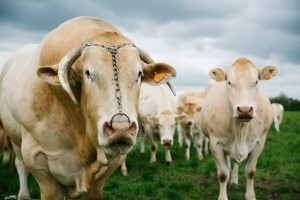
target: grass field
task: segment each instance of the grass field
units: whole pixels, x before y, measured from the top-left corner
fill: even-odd
[[[185,161],[184,156],[184,149],[178,147],[176,135],[174,146],[172,146],[172,153],[173,163],[170,167],[165,164],[163,148],[160,145],[157,153],[157,163],[153,164],[149,164],[150,156],[149,146],[146,146],[146,154],[139,154],[139,142],[136,147],[127,157],[128,177],[121,176],[120,170],[116,171],[108,180],[105,185],[104,192],[104,199],[111,200],[129,199],[136,200],[150,199],[153,200],[177,199],[187,200],[194,199],[203,200],[218,199],[219,185],[214,161],[211,155],[205,156],[201,162],[197,160],[195,148],[191,149],[191,161]],[[276,133],[273,127],[270,130],[264,151],[260,157],[257,166],[257,171],[255,175],[255,189],[257,200],[300,200],[300,112],[285,112],[280,134]],[[6,167],[0,167],[0,199],[5,195],[17,194],[18,190],[18,177],[16,171],[11,171],[7,165]],[[228,198],[232,200],[237,200],[244,199],[245,188],[244,163],[239,170],[239,186],[231,185],[228,186]],[[32,198],[39,199],[39,190],[37,185],[32,176],[29,176],[29,186]]]

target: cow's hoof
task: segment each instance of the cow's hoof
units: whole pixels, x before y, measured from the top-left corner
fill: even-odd
[[[168,166],[172,165],[172,161],[166,161],[167,166]]]
[[[121,174],[124,176],[127,176],[128,174],[127,170],[121,170]]]

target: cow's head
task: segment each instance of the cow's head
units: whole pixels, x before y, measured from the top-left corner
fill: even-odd
[[[232,66],[225,70],[220,68],[216,68],[211,70],[209,74],[213,79],[219,82],[226,81],[226,88],[230,104],[233,111],[233,117],[237,118],[242,121],[246,122],[256,117],[256,108],[258,96],[259,87],[259,80],[268,80],[275,76],[278,71],[276,67],[267,66],[260,69],[255,66],[252,62],[245,58],[241,58],[234,62]]]
[[[138,100],[141,83],[144,82],[153,85],[157,85],[168,82],[177,75],[175,69],[168,65],[163,63],[154,63],[150,57],[144,52],[136,47],[126,38],[116,33],[111,33],[106,37],[95,37],[90,41],[81,45],[74,49],[64,56],[59,64],[55,66],[41,67],[37,73],[41,79],[50,84],[60,86],[66,91],[75,104],[81,107],[86,123],[86,131],[93,145],[98,149],[103,149],[107,156],[115,156],[128,153],[136,141],[136,137],[138,129],[137,114]],[[114,60],[112,50],[108,48],[119,46],[116,50],[115,58]]]
[[[181,123],[185,123],[190,126],[194,124],[194,117],[196,113],[196,112],[200,112],[202,107],[201,106],[198,102],[198,104],[194,103],[187,103],[183,106],[179,106],[177,109],[178,114],[179,113],[178,117],[178,121]]]
[[[149,116],[147,119],[151,125],[153,127],[158,129],[160,136],[161,144],[166,146],[173,145],[173,140],[176,124],[176,115],[172,112],[168,110],[165,110],[163,111],[157,115],[153,116]]]

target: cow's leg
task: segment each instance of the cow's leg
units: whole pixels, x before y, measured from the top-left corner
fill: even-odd
[[[182,147],[184,138],[183,139],[183,134],[182,130],[183,132],[182,128],[183,129],[180,123],[179,123],[177,127],[178,131],[177,134],[178,132],[178,139],[179,147]]]
[[[140,153],[145,153],[145,145],[144,147],[145,133],[142,131],[140,131]]]
[[[249,155],[246,162],[245,167],[245,174],[247,182],[246,189],[245,199],[248,200],[255,200],[256,198],[254,190],[254,176],[255,174],[257,161],[264,147],[265,139],[267,134],[264,134],[264,135],[260,137],[260,141],[257,143],[256,144],[253,150]]]
[[[27,180],[28,176],[28,171],[24,164],[21,152],[21,148],[13,142],[12,141],[13,149],[14,151],[16,156],[15,159],[15,165],[19,176],[20,190],[19,188],[18,198],[19,200],[24,199],[30,199],[30,194],[28,188]]]
[[[165,157],[167,165],[170,165],[172,163],[172,159],[170,150],[170,146],[168,145],[169,146],[165,146]]]
[[[194,137],[194,141],[197,151],[197,156],[199,160],[202,160],[203,158],[202,151],[203,137],[204,137],[200,132],[198,135]]]
[[[226,156],[222,148],[218,143],[215,144],[214,145],[212,141],[210,146],[212,154],[213,154],[217,167],[218,171],[218,175],[220,186],[220,190],[218,200],[228,200],[227,193],[227,184],[229,179],[230,171],[229,167],[228,166]]]
[[[7,165],[5,164],[9,163],[11,153],[7,143],[6,142],[5,147],[3,153],[2,162],[2,166]]]
[[[54,199],[59,200],[63,200],[64,198],[64,192],[62,187],[55,179],[50,173],[49,170],[48,161],[45,155],[43,154],[33,138],[32,138],[31,134],[24,131],[22,134],[22,152],[23,160],[28,169],[35,178],[40,187],[41,197],[42,200],[52,200]]]
[[[128,172],[127,171],[126,160],[126,156],[125,154],[124,158],[121,163],[121,172],[123,176],[127,176]]]
[[[209,139],[208,138],[204,136],[204,154],[207,155],[208,155],[208,147]]]
[[[232,170],[230,178],[230,182],[231,184],[235,184],[238,185],[238,169],[239,165],[235,162]]]
[[[149,126],[151,125],[147,125],[144,127],[145,133],[146,134],[148,139],[149,139],[151,147],[151,156],[150,163],[152,163],[156,162],[156,154],[157,146],[153,133],[154,135],[152,128]]]
[[[279,123],[278,116],[274,116],[274,126],[276,131],[279,132],[280,131],[279,128]]]
[[[5,131],[4,130],[3,126],[2,125],[0,121],[0,151],[1,153],[4,149],[6,142],[7,135]]]
[[[185,144],[186,148],[185,155],[186,160],[190,160],[190,150],[191,142],[190,138],[186,136],[184,139],[185,140]]]
[[[102,200],[103,198],[103,188],[105,183],[107,179],[120,165],[123,159],[125,159],[124,156],[119,156],[112,161],[111,162],[106,170],[100,177],[100,178],[95,181],[91,190],[90,193],[84,195],[84,199],[87,200]]]

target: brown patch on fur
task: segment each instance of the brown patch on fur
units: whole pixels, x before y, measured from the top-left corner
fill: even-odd
[[[151,148],[152,151],[155,151],[156,150],[156,146],[152,145]]]
[[[248,175],[249,180],[250,179],[253,179],[255,174],[255,171],[251,171]]]
[[[219,180],[221,183],[225,182],[227,178],[226,174],[222,173],[219,175]]]
[[[245,58],[240,58],[236,60],[233,65],[243,65],[252,64],[252,63],[249,59]]]
[[[169,110],[164,110],[160,113],[162,114],[167,115],[172,115],[173,113]]]

